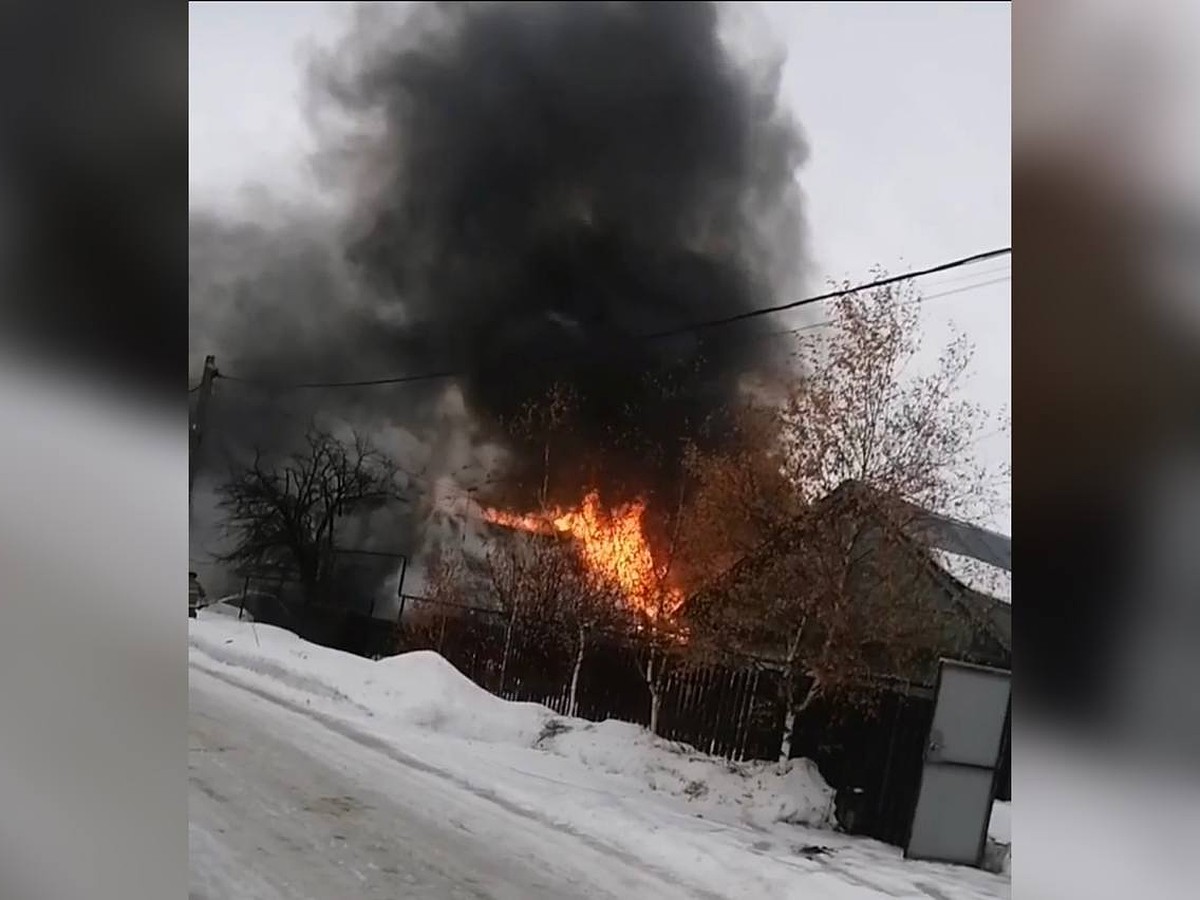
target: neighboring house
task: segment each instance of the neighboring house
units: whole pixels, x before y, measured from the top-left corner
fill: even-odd
[[[933,563],[941,588],[956,606],[964,612],[973,631],[973,638],[965,649],[964,659],[1010,669],[1012,648],[1011,563],[1011,538],[988,530],[940,515],[922,512],[918,520],[923,525],[916,549],[924,551]]]
[[[894,545],[903,549],[891,556],[889,564],[904,569],[893,573],[938,616],[942,629],[937,648],[916,671],[880,673],[930,686],[936,677],[937,657],[944,656],[1007,669],[1011,667],[1012,631],[1011,606],[1011,540],[1005,536],[950,518],[909,506],[902,508],[902,534]],[[847,481],[824,500],[823,520],[833,525],[874,506],[852,500],[864,498],[865,486]],[[873,551],[871,523],[856,522],[859,570],[862,576],[856,579],[864,603],[869,603],[881,577],[872,571]],[[761,560],[753,554],[734,565],[722,581],[688,600],[688,606],[720,602],[722,587],[738,579],[753,578]],[[803,539],[785,527],[768,545],[762,556],[779,554],[782,546]],[[757,656],[782,658],[784,637],[775,640],[768,638],[752,650]]]
[[[824,528],[844,530],[854,563],[849,583],[851,596],[865,605],[903,602],[904,596],[916,596],[921,612],[932,618],[932,642],[915,665],[902,671],[881,651],[876,684],[890,686],[873,711],[833,699],[817,702],[796,719],[789,741],[791,755],[811,758],[838,793],[839,817],[846,829],[903,846],[918,793],[940,656],[1011,670],[1012,648],[1011,590],[1004,589],[1011,576],[1011,541],[1007,537],[905,504],[888,505],[888,520],[900,527],[884,529],[870,520],[874,510],[882,521],[882,504],[861,484],[845,483],[824,499],[819,518],[782,528],[759,552],[741,559],[714,587],[690,597],[687,606],[703,617],[703,604],[720,604],[738,579],[753,579],[805,537],[815,520]],[[782,669],[787,635],[760,632],[753,645],[739,647],[768,668]],[[1011,758],[1007,728],[998,765],[996,789],[999,799],[1011,799]],[[901,571],[890,570],[892,582],[905,588],[879,591],[880,561]],[[801,579],[799,559],[795,568],[784,566],[788,578]],[[879,553],[883,533],[889,537],[887,554]],[[797,651],[803,665],[804,645]],[[822,538],[837,532],[821,530]]]

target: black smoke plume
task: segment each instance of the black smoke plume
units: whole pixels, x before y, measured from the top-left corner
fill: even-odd
[[[728,25],[738,11],[698,2],[439,3],[362,7],[344,41],[312,64],[314,113],[323,130],[319,169],[350,206],[333,239],[323,243],[320,225],[255,228],[230,243],[226,224],[208,223],[210,237],[251,256],[244,282],[221,288],[222,310],[205,319],[225,368],[258,377],[308,382],[451,370],[479,439],[496,438],[513,453],[510,486],[541,464],[540,441],[515,434],[510,423],[557,382],[578,397],[567,456],[589,469],[557,482],[557,500],[575,502],[582,486],[598,486],[616,501],[631,493],[654,493],[672,475],[682,439],[735,402],[741,382],[777,363],[761,320],[648,342],[642,336],[767,305],[800,286],[803,235],[800,196],[794,177],[807,152],[798,127],[777,102],[779,57],[771,65],[731,50]],[[308,392],[309,402],[417,431],[430,427],[433,392],[444,384]],[[249,433],[263,417],[233,412],[226,428]]]

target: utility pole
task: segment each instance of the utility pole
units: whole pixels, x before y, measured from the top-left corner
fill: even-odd
[[[215,356],[209,354],[205,359],[201,381],[197,389],[198,395],[194,415],[190,423],[189,440],[189,510],[191,505],[194,482],[199,465],[199,454],[204,433],[207,412],[211,397],[213,383],[218,374],[215,363]]]

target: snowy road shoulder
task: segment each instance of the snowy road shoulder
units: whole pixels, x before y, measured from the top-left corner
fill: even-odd
[[[442,792],[487,802],[521,818],[533,830],[548,827],[589,851],[635,861],[646,873],[688,886],[689,896],[843,898],[889,897],[988,898],[1011,896],[1009,879],[969,869],[904,861],[897,848],[784,821],[821,818],[821,786],[800,772],[792,776],[800,785],[780,804],[781,785],[763,775],[758,785],[744,770],[717,776],[722,764],[658,740],[631,725],[567,720],[570,732],[538,741],[555,714],[535,704],[510,704],[482,691],[433,654],[373,662],[312,645],[280,630],[215,617],[189,622],[192,668],[218,675],[297,710],[335,734],[372,750],[395,769],[398,784],[414,771],[434,780]],[[735,788],[741,791],[743,804],[733,803]],[[685,791],[706,779],[710,785]]]
[[[192,895],[208,898],[343,897],[384,897],[609,898],[633,896],[689,897],[694,894],[632,862],[585,845],[552,829],[515,817],[512,813],[469,792],[456,790],[429,772],[403,765],[307,716],[194,668],[189,694],[189,832]]]

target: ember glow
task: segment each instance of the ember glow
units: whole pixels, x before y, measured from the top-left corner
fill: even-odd
[[[592,571],[614,582],[631,605],[653,618],[674,612],[683,599],[681,591],[660,584],[659,574],[643,530],[644,503],[633,503],[608,511],[604,509],[596,492],[589,492],[577,509],[556,509],[545,514],[515,514],[493,509],[483,509],[484,518],[491,523],[528,532],[545,534],[566,533],[575,540],[585,563]]]

